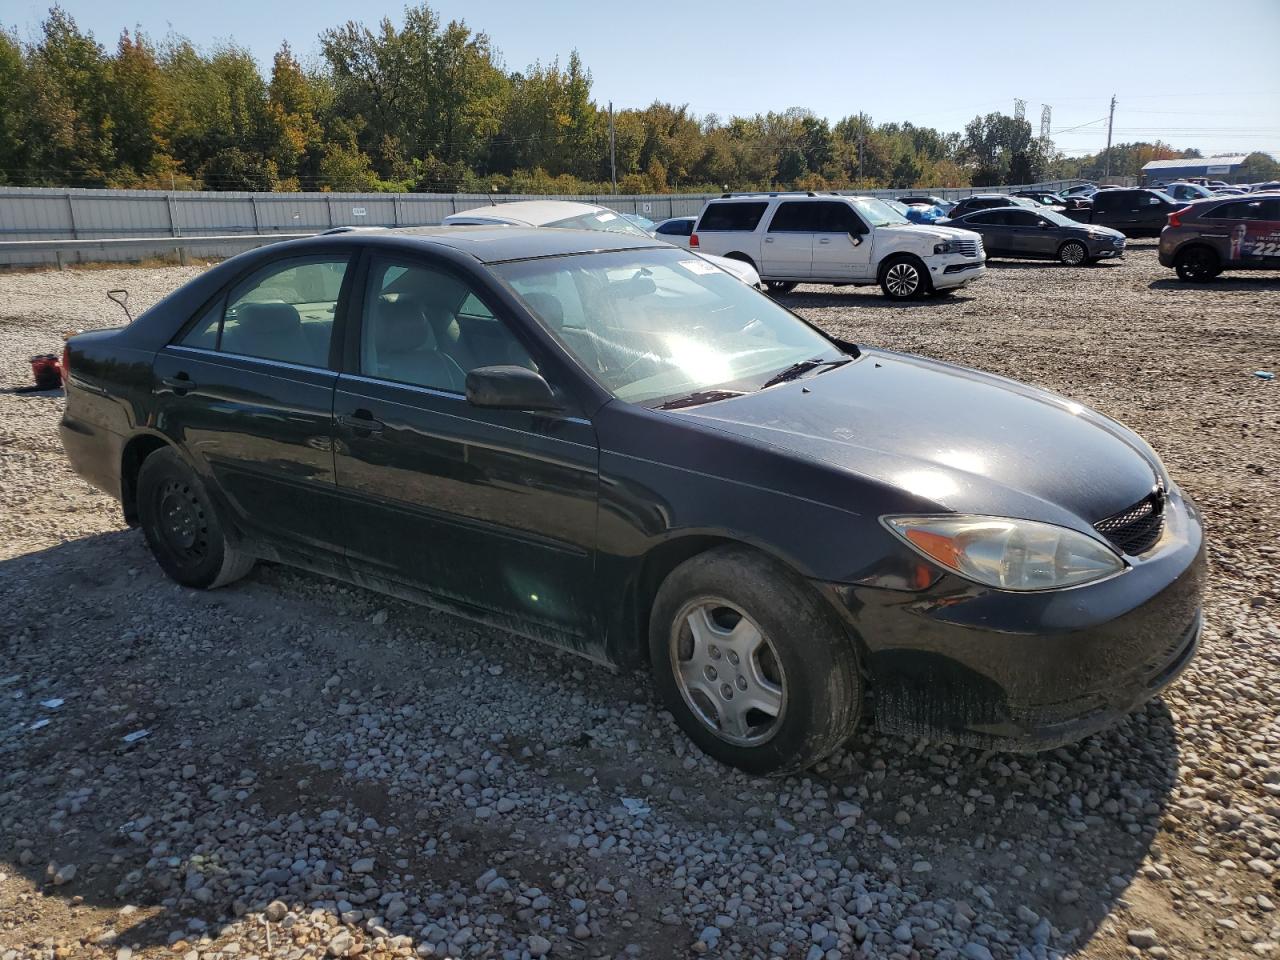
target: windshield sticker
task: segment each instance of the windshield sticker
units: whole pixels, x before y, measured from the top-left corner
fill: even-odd
[[[720,268],[710,262],[694,259],[678,261],[679,265],[697,275],[703,275],[714,274],[720,271]]]
[[[617,218],[616,214],[609,212],[603,212],[597,215],[598,222],[607,222]]]

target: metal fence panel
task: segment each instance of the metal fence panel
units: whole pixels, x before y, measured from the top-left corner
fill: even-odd
[[[266,193],[24,188],[0,188],[0,265],[88,260],[126,260],[174,250],[163,239],[245,235],[245,249],[263,241],[246,239],[267,234],[301,234],[319,232],[334,226],[415,226],[437,224],[451,214],[494,203],[522,200],[576,200],[595,203],[660,221],[671,216],[696,216],[714,194],[592,195],[392,194],[380,193]],[[930,194],[953,200],[979,192],[1013,192],[1023,189],[1061,190],[1080,180],[1014,186],[904,190],[838,191],[845,195],[900,196],[909,193]],[[14,240],[86,240],[84,248],[64,251],[15,249]],[[94,245],[95,240],[155,237],[157,244]],[[196,256],[229,253],[225,241],[207,249],[184,243],[183,247]]]

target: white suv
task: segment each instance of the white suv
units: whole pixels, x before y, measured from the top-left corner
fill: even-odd
[[[949,293],[985,274],[985,254],[980,235],[971,231],[933,225],[913,224],[879,199],[810,193],[736,195],[710,200],[702,212],[689,242],[692,249],[751,263],[772,292],[787,292],[799,283],[823,283],[837,285],[879,285],[890,299],[908,299],[926,292]]]

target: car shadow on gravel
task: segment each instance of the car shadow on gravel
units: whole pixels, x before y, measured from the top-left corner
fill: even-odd
[[[378,862],[366,909],[377,914],[376,884],[389,884],[382,865],[403,856],[422,890],[447,891],[459,876],[469,886],[516,831],[536,828],[518,812],[482,824],[465,809],[449,810],[444,821],[423,820],[413,795],[295,755],[299,725],[347,737],[369,703],[385,704],[384,725],[435,690],[441,705],[476,696],[473,679],[453,688],[402,666],[418,639],[401,635],[415,610],[358,589],[336,630],[323,579],[268,565],[234,588],[206,593],[178,588],[161,577],[136,530],[85,537],[0,563],[0,633],[7,662],[0,676],[0,806],[12,827],[0,845],[0,871],[27,879],[58,928],[117,932],[111,946],[171,947],[177,934],[196,942],[275,900],[316,902],[322,894],[291,889],[313,881],[289,867],[295,843],[281,842],[305,818],[308,834],[340,810],[342,858],[375,854]],[[785,864],[854,863],[872,892],[908,887],[979,929],[997,915],[1025,929],[1025,946],[1083,946],[1136,880],[1169,801],[1178,768],[1177,736],[1169,710],[1158,700],[1109,731],[1046,754],[1022,755],[974,750],[880,734],[869,723],[829,761],[807,775],[763,781],[711,764],[686,745],[685,763],[675,756],[652,689],[563,656],[543,672],[500,638],[479,637],[470,623],[439,615],[433,635],[451,679],[458,663],[479,659],[476,674],[494,687],[525,682],[547,690],[555,674],[584,674],[572,686],[589,712],[611,703],[633,710],[636,752],[585,735],[527,761],[521,744],[497,721],[475,734],[507,757],[508,769],[539,770],[552,790],[590,796],[643,798],[664,825],[684,836],[716,834],[725,816],[753,824]],[[634,877],[645,915],[624,937],[647,944],[651,956],[675,956],[678,928],[656,923],[657,904],[681,899],[656,883],[659,875]],[[437,766],[463,763],[460,744],[421,716],[406,721],[413,743],[434,736],[450,756]],[[564,869],[556,832],[523,874],[547,890],[549,871]],[[243,875],[246,846],[281,852],[253,870],[250,886],[227,889],[228,878]],[[456,850],[422,861],[408,841],[424,829]],[[328,699],[330,676],[346,662],[364,689]],[[386,631],[362,627],[382,603],[394,609]],[[570,708],[547,696],[538,707],[555,722]],[[704,823],[687,797],[708,797]],[[60,601],[29,600],[53,584]],[[75,656],[59,669],[51,648]],[[63,882],[56,871],[76,863],[76,875]],[[507,657],[498,675],[482,664]],[[131,744],[123,737],[140,729],[149,733]],[[339,708],[354,700],[349,721]]]
[[[877,287],[850,287],[826,288],[815,291],[799,290],[783,295],[773,295],[776,301],[789,309],[796,310],[829,307],[854,306],[858,307],[900,309],[904,307],[941,307],[968,303],[975,299],[971,296],[961,293],[940,296],[931,294],[904,301],[891,300],[881,294]]]
[[[1246,275],[1225,277],[1219,276],[1207,282],[1185,282],[1173,277],[1162,278],[1151,282],[1148,287],[1153,290],[1179,290],[1187,292],[1200,291],[1244,291],[1260,293],[1280,290],[1280,275],[1267,271],[1263,276],[1252,276]]]

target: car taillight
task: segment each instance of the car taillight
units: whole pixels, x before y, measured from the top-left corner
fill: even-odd
[[[691,248],[696,248],[700,246],[700,242],[697,233],[690,234],[689,244]]]
[[[1182,225],[1181,216],[1189,211],[1191,207],[1187,206],[1168,215],[1168,225],[1174,227],[1181,227]]]

